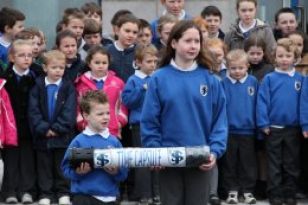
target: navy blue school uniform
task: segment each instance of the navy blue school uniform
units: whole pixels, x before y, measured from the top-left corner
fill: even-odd
[[[295,195],[297,186],[297,179],[299,175],[299,149],[300,143],[299,138],[300,134],[299,121],[299,107],[300,93],[303,77],[293,69],[290,71],[286,72],[275,69],[275,71],[266,75],[260,85],[257,100],[257,124],[260,129],[269,128],[270,130],[270,135],[265,137],[266,143],[266,148],[268,156],[268,193],[270,200],[285,198],[290,199],[295,199]]]
[[[53,189],[59,197],[69,194],[69,184],[67,180],[65,180],[59,168],[66,149],[75,134],[76,109],[76,92],[72,82],[62,79],[53,84],[49,83],[46,77],[41,77],[36,80],[36,84],[30,92],[29,101],[29,119],[31,130],[33,134],[34,148],[36,149],[38,177],[39,197],[42,198],[51,198],[53,195]],[[55,132],[59,136],[53,137],[45,137],[48,130]]]
[[[253,193],[256,180],[256,156],[254,147],[255,143],[256,121],[256,105],[258,82],[256,78],[250,75],[246,74],[246,76],[239,80],[234,79],[227,73],[227,77],[222,80],[222,83],[225,91],[227,107],[227,111],[229,131],[229,135],[227,149],[223,163],[223,176],[225,189],[228,191],[241,191],[244,193]]]
[[[68,64],[66,66],[63,78],[72,81],[70,82],[74,82],[75,81],[77,77],[81,76],[84,72],[88,71],[88,69],[85,63],[81,59],[79,54],[78,53],[75,59],[74,59]]]
[[[9,95],[14,113],[17,129],[18,143],[18,147],[10,147],[4,148],[3,158],[5,163],[4,176],[2,191],[5,197],[16,197],[21,196],[26,193],[35,194],[36,179],[35,164],[34,160],[35,158],[33,149],[32,138],[28,122],[28,99],[30,90],[34,85],[36,76],[35,72],[30,69],[28,71],[21,75],[16,72],[13,65],[11,64],[4,73],[2,77],[7,80],[5,87]]]
[[[109,69],[115,72],[117,76],[123,80],[125,82],[127,81],[130,76],[134,74],[135,68],[134,62],[135,52],[135,45],[130,46],[130,47],[125,49],[121,49],[117,44],[115,41],[113,44],[108,46],[107,50],[111,57],[111,61],[109,67]]]

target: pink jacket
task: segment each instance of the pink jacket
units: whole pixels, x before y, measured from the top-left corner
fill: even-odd
[[[106,79],[104,83],[103,91],[105,92],[108,97],[110,106],[110,115],[109,130],[111,134],[117,136],[121,139],[121,128],[126,125],[128,121],[127,117],[128,115],[128,111],[126,107],[122,104],[121,99],[121,94],[124,88],[124,82],[120,78],[116,77],[112,71],[109,71]],[[90,70],[77,79],[75,83],[77,92],[78,100],[79,101],[81,96],[88,90],[97,90],[96,85],[91,79],[91,75]],[[81,114],[80,110],[78,105],[77,116],[77,127],[80,131],[85,128],[86,124]]]
[[[17,146],[17,132],[15,120],[9,97],[4,87],[5,82],[7,81],[3,79],[0,79],[0,140],[2,145],[5,146]]]

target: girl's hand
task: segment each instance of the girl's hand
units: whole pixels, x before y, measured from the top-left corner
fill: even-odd
[[[112,175],[116,175],[118,172],[118,168],[116,167],[104,167],[103,169],[108,173]]]
[[[89,163],[85,162],[83,163],[81,163],[79,167],[75,170],[77,174],[86,174],[91,171],[91,167],[90,167]]]
[[[267,135],[271,134],[270,133],[270,129],[268,128],[264,128],[262,131]]]
[[[210,154],[210,158],[208,163],[204,164],[202,164],[199,166],[199,170],[200,169],[203,171],[207,171],[213,168],[216,162],[216,158],[214,154]]]
[[[304,138],[308,138],[308,131],[303,131],[303,134]]]

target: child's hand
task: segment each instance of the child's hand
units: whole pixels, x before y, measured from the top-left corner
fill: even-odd
[[[50,130],[51,132],[52,137],[57,137],[59,135],[57,133],[52,130]]]
[[[90,167],[89,163],[85,162],[83,163],[81,163],[79,167],[77,167],[75,171],[76,171],[77,174],[86,174],[91,171],[91,167]]]
[[[268,128],[264,128],[262,131],[267,135],[271,134],[270,133],[270,129]]]
[[[308,138],[308,131],[303,131],[303,134],[304,138]]]
[[[49,129],[46,134],[47,139],[48,138],[51,138],[52,136],[52,131]]]
[[[118,172],[118,168],[116,167],[104,167],[103,169],[108,173],[112,175],[116,175]]]
[[[216,159],[215,155],[211,154],[210,153],[210,158],[208,163],[204,164],[202,164],[199,166],[199,170],[200,169],[203,171],[207,171],[213,168],[216,162]]]

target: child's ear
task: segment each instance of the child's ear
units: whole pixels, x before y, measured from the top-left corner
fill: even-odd
[[[42,67],[45,73],[47,73],[47,71],[46,64],[42,64]]]
[[[177,42],[176,41],[176,40],[173,39],[171,42],[171,46],[174,50]]]
[[[15,63],[14,62],[14,54],[13,53],[9,53],[8,58],[9,62]]]
[[[118,26],[114,26],[113,29],[115,34],[118,35],[119,29],[119,27]]]
[[[7,24],[4,28],[4,33],[9,33],[9,32],[11,29]]]

